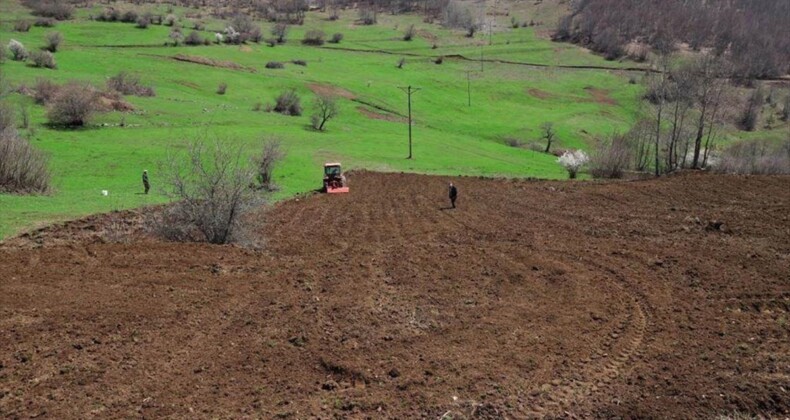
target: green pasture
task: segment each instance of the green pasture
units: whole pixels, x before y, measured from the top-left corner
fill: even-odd
[[[28,108],[34,124],[22,134],[50,155],[54,192],[45,196],[0,195],[0,239],[36,225],[109,210],[130,208],[166,201],[158,191],[157,165],[169,150],[197,137],[219,137],[243,144],[253,154],[263,138],[280,137],[288,155],[275,174],[280,190],[272,199],[280,199],[319,187],[322,162],[339,159],[346,167],[452,175],[558,178],[567,177],[554,156],[506,145],[505,138],[515,138],[527,143],[540,142],[540,124],[553,121],[559,135],[556,149],[586,148],[592,138],[628,128],[636,119],[640,86],[629,83],[622,63],[612,63],[573,46],[553,43],[537,36],[533,27],[513,29],[501,22],[493,35],[467,38],[461,33],[423,22],[419,17],[381,14],[377,26],[355,25],[356,12],[346,10],[338,21],[328,21],[326,13],[309,12],[304,26],[291,28],[287,43],[272,48],[264,44],[165,47],[171,27],[155,25],[140,30],[132,24],[95,22],[88,18],[102,9],[79,9],[75,20],[59,22],[55,28],[34,27],[27,33],[12,32],[14,19],[34,19],[12,1],[1,4],[0,42],[17,39],[31,50],[43,46],[46,31],[58,30],[66,38],[56,55],[58,70],[37,69],[8,59],[0,68],[9,87],[32,86],[39,77],[61,82],[77,79],[103,88],[107,78],[124,70],[141,76],[143,83],[155,87],[155,98],[126,97],[136,110],[127,113],[111,112],[98,115],[91,126],[77,130],[57,130],[47,127],[44,109],[22,94],[9,93],[4,96],[18,108]],[[326,132],[317,132],[308,127],[315,87],[339,93],[340,116],[328,123]],[[292,88],[300,94],[305,112],[299,118],[252,110],[257,103],[270,104],[279,93]],[[207,26],[200,34],[211,40],[224,23],[212,18],[195,15],[195,9],[174,9],[186,36],[196,20]],[[407,160],[406,95],[398,88],[406,86],[421,88],[413,97],[414,159]],[[336,31],[344,34],[343,42],[319,47],[304,46],[299,42],[308,29],[323,29],[329,38]],[[243,67],[234,69],[173,60],[176,55],[207,58]],[[140,173],[148,168],[155,191],[150,195],[141,195]],[[404,28],[414,23],[420,35],[409,43],[401,39]],[[557,68],[577,65],[610,67],[602,70]],[[268,61],[286,62],[285,69],[265,69]],[[478,62],[481,47],[485,58],[521,63]],[[225,95],[216,94],[220,83],[228,84]],[[296,59],[307,61],[307,67],[290,64]],[[272,24],[261,23],[266,38]],[[407,61],[401,70],[395,65],[402,57]],[[444,55],[442,65],[434,61]]]

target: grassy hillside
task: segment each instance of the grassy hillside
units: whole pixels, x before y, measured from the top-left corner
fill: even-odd
[[[155,191],[161,185],[156,168],[166,151],[196,137],[224,137],[243,143],[253,153],[263,137],[280,137],[289,155],[274,176],[281,187],[275,199],[314,189],[320,184],[322,162],[339,159],[348,168],[444,174],[560,178],[567,176],[554,157],[503,143],[508,136],[527,142],[539,141],[539,126],[551,120],[558,130],[559,148],[583,148],[592,137],[627,128],[636,118],[640,86],[631,84],[619,68],[629,64],[608,62],[575,46],[551,43],[537,34],[539,27],[511,29],[506,23],[510,18],[501,16],[491,36],[468,39],[461,33],[422,22],[421,17],[381,15],[376,26],[355,26],[356,11],[346,11],[338,21],[329,21],[325,13],[309,12],[304,27],[291,26],[287,43],[273,48],[263,44],[165,47],[171,27],[155,25],[140,30],[133,24],[90,21],[101,9],[79,9],[75,20],[59,22],[55,28],[32,27],[27,33],[12,32],[14,19],[31,18],[15,1],[0,3],[0,43],[16,38],[32,50],[43,45],[46,32],[57,30],[66,38],[56,55],[58,70],[37,69],[10,59],[0,66],[10,86],[33,85],[39,77],[61,82],[77,78],[103,88],[107,78],[125,70],[141,76],[144,84],[155,87],[155,98],[126,97],[136,110],[124,113],[114,112],[99,115],[92,126],[77,130],[55,130],[46,126],[45,109],[21,94],[9,94],[7,100],[30,110],[33,128],[23,131],[36,146],[51,154],[54,190],[50,196],[0,196],[0,238],[37,224],[97,212],[162,202],[166,199],[159,194],[141,195],[140,172],[148,168]],[[317,91],[339,94],[341,113],[321,134],[309,128],[310,105]],[[297,118],[253,110],[256,103],[271,104],[279,93],[294,88],[301,96],[305,114]],[[414,159],[407,161],[406,95],[398,88],[409,85],[422,88],[413,98],[414,132]],[[201,35],[210,39],[225,26],[220,20],[185,18],[195,10],[174,9],[186,36],[197,19],[207,26]],[[308,29],[322,29],[329,36],[337,31],[344,34],[343,42],[319,47],[304,46],[299,42]],[[204,58],[233,64],[239,68],[225,68],[174,60],[175,55]],[[402,41],[403,28],[414,23],[419,37],[410,42]],[[602,66],[613,70],[569,69],[556,66]],[[287,62],[285,69],[265,69],[268,61]],[[472,104],[467,105],[467,75],[470,81]],[[225,95],[216,94],[220,82],[228,85]],[[295,59],[308,61],[305,67],[289,63]],[[272,24],[260,23],[267,37]],[[402,69],[395,67],[401,57],[407,60]],[[485,60],[503,60],[479,63],[481,49]],[[438,56],[445,56],[441,65],[433,63]]]

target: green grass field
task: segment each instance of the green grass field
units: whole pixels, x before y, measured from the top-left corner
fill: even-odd
[[[34,145],[50,154],[54,191],[46,196],[0,195],[0,238],[40,224],[98,212],[136,207],[166,200],[158,192],[157,165],[168,150],[196,137],[219,137],[244,144],[252,154],[265,137],[280,137],[289,155],[274,175],[281,189],[272,199],[280,199],[314,189],[320,185],[322,162],[340,160],[345,167],[455,175],[560,178],[567,176],[553,156],[505,145],[504,138],[511,137],[528,142],[539,142],[539,126],[552,121],[559,132],[557,148],[585,148],[593,137],[627,129],[637,117],[641,87],[628,83],[628,76],[620,68],[635,64],[608,62],[575,46],[554,43],[537,36],[535,27],[510,29],[503,16],[491,37],[465,38],[462,33],[422,22],[420,17],[381,15],[376,26],[355,26],[355,11],[346,11],[338,21],[328,21],[326,13],[310,12],[303,27],[291,27],[287,44],[271,48],[264,44],[164,47],[171,28],[155,25],[140,30],[132,24],[95,22],[87,18],[101,9],[79,9],[75,20],[59,22],[56,28],[33,27],[28,33],[11,32],[15,18],[33,18],[14,1],[0,3],[0,43],[16,38],[31,50],[43,46],[45,33],[56,29],[66,38],[56,55],[58,70],[37,69],[9,59],[0,67],[9,86],[32,85],[38,77],[61,82],[77,78],[103,88],[106,79],[124,70],[140,75],[144,83],[156,88],[155,98],[127,97],[136,108],[133,112],[99,114],[91,126],[80,130],[53,130],[46,126],[45,110],[20,94],[7,94],[7,100],[30,111],[33,123],[31,130],[24,130]],[[340,98],[341,115],[327,124],[327,131],[319,133],[309,128],[310,105],[315,95],[310,88],[342,89],[346,97]],[[305,114],[297,118],[253,110],[256,103],[270,104],[285,89],[295,89],[301,96]],[[414,159],[407,161],[406,95],[398,88],[410,85],[422,89],[413,96]],[[304,46],[299,42],[309,28],[345,34],[342,43],[316,47]],[[178,54],[232,62],[245,68],[236,70],[173,60]],[[140,173],[148,168],[156,194],[141,195]],[[409,43],[401,39],[405,26],[415,24],[419,36]],[[219,20],[205,19],[207,39],[224,26]],[[175,9],[187,35],[193,22],[183,16],[195,10]],[[603,66],[611,69],[589,70],[556,68],[556,66]],[[268,61],[288,62],[283,70],[265,69]],[[522,63],[478,62],[481,48],[485,59]],[[216,94],[219,83],[227,83],[227,94]],[[307,60],[307,67],[289,64],[294,59]],[[471,86],[471,107],[467,103],[467,75]],[[407,60],[402,70],[395,66],[400,57]],[[447,56],[441,65],[433,63],[437,56]],[[272,24],[260,23],[267,36]],[[386,114],[386,118],[371,118],[371,113]]]

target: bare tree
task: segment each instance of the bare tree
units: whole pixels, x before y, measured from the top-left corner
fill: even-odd
[[[550,149],[554,140],[556,133],[552,122],[546,122],[541,125],[542,138],[546,141],[546,147],[544,153],[550,153]]]
[[[34,193],[45,193],[49,190],[50,176],[47,156],[41,152],[33,148],[27,140],[19,136],[15,129],[11,127],[0,131],[0,192],[23,194]],[[10,112],[10,106],[6,109]]]
[[[284,159],[286,154],[281,145],[281,141],[277,138],[271,138],[263,141],[262,149],[259,155],[253,157],[253,163],[257,170],[258,188],[268,191],[275,191],[278,187],[274,184],[272,175],[277,164]]]
[[[316,96],[313,106],[314,111],[311,117],[311,121],[313,128],[322,132],[327,121],[337,116],[339,112],[336,97],[329,95],[324,95],[320,94]]]
[[[654,169],[656,177],[660,176],[661,172],[660,158],[661,130],[665,110],[666,100],[669,90],[669,55],[661,54],[656,64],[658,72],[652,73],[648,78],[649,90],[654,97],[653,103],[655,119],[654,144]]]
[[[274,36],[277,43],[282,44],[286,42],[286,38],[288,31],[288,25],[284,23],[276,23],[273,27],[271,31],[272,36]]]
[[[263,203],[263,196],[250,187],[256,180],[256,169],[249,165],[241,146],[236,143],[217,139],[213,141],[197,140],[189,144],[186,152],[170,151],[160,170],[165,184],[164,193],[175,202],[161,214],[155,222],[155,230],[167,239],[182,241],[204,241],[216,244],[222,244],[237,241],[244,236],[244,226],[242,221],[245,214]]]

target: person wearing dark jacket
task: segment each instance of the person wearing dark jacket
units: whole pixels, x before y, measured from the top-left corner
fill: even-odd
[[[150,185],[147,170],[144,170],[142,176],[142,180],[144,187],[144,194],[148,194],[150,189]]]
[[[458,195],[458,191],[457,189],[452,182],[449,185],[449,198],[451,202],[452,208],[456,208],[456,207],[455,203]]]

